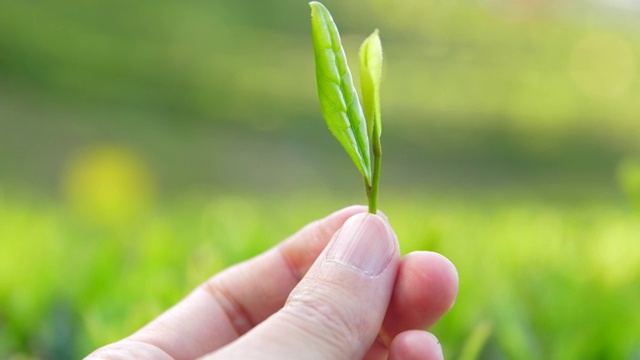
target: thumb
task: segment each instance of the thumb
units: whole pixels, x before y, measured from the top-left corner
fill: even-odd
[[[244,359],[287,358],[326,359],[361,359],[370,348],[379,331],[390,300],[399,261],[399,253],[397,239],[387,221],[377,215],[367,214],[358,214],[347,220],[305,276],[291,293],[284,307],[245,335],[214,354],[212,358],[240,358]]]

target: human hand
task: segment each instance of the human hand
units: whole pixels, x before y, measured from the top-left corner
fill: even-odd
[[[190,359],[201,357],[208,359],[386,359],[441,359],[442,351],[436,338],[424,330],[435,324],[452,306],[458,289],[458,279],[455,267],[443,256],[430,252],[415,252],[400,258],[396,236],[384,216],[365,214],[366,208],[354,205],[308,225],[290,238],[261,255],[227,269],[210,279],[169,310],[129,337],[95,351],[86,359]]]

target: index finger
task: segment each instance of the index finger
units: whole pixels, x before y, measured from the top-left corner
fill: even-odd
[[[234,266],[213,277],[196,289],[183,300],[127,339],[136,343],[150,344],[175,358],[195,358],[215,350],[232,341],[281,308],[284,304],[288,295],[300,280],[336,232],[348,218],[358,213],[366,212],[366,208],[362,206],[353,206],[341,210],[308,225],[287,240],[259,256]]]

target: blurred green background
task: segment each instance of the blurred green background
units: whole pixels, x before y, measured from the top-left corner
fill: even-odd
[[[11,1],[0,2],[0,359],[62,359],[79,357],[106,343],[124,337],[170,306],[214,272],[265,250],[310,221],[346,205],[366,201],[359,174],[322,121],[316,93],[307,1],[142,1]],[[375,28],[380,28],[386,59],[383,89],[384,153],[380,205],[398,232],[403,252],[424,249],[442,252],[457,265],[460,275],[460,295],[454,308],[433,331],[438,335],[449,359],[640,359],[640,80],[640,4],[634,0],[468,0],[328,1],[353,66],[360,42]]]

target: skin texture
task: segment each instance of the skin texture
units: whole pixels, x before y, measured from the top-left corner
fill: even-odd
[[[440,346],[435,337],[426,331],[450,309],[457,293],[458,281],[456,269],[444,256],[430,252],[415,252],[400,258],[397,240],[384,215],[366,214],[366,207],[353,205],[308,225],[291,237],[263,254],[219,273],[197,288],[183,300],[131,336],[95,351],[86,359],[190,359],[202,357],[209,359],[274,359],[279,358],[335,359],[442,359]]]

